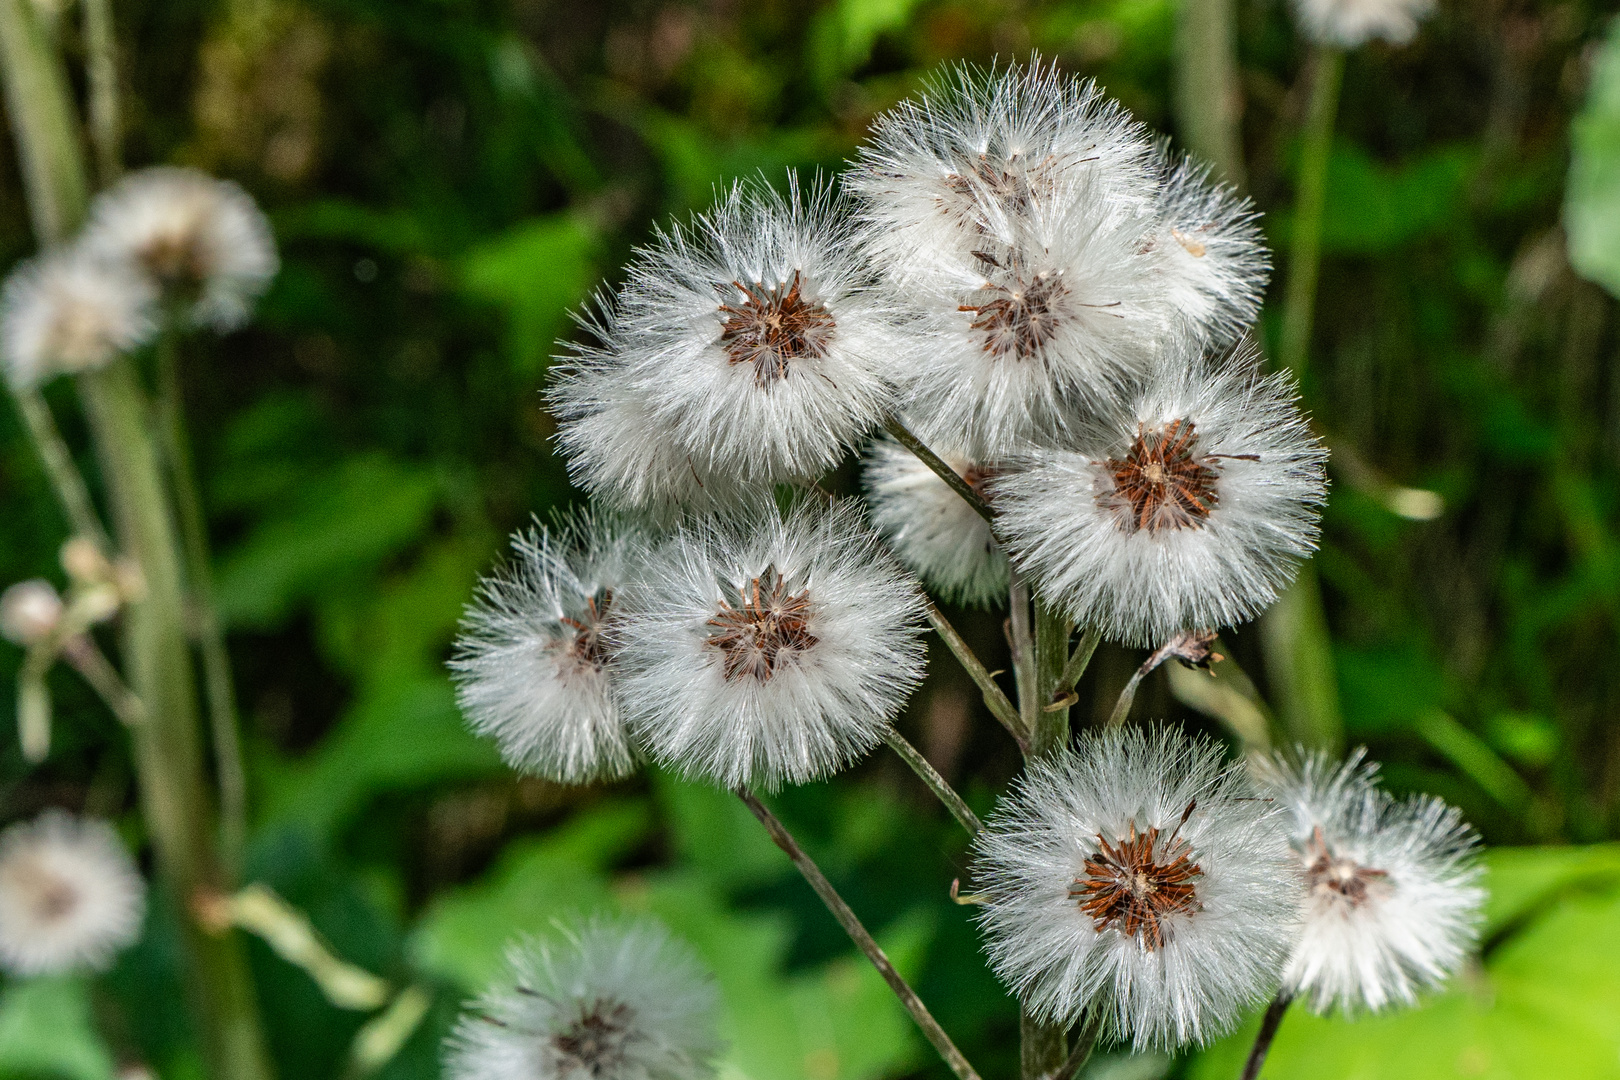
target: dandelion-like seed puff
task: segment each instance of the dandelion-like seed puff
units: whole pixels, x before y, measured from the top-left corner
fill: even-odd
[[[22,264],[9,275],[0,294],[0,353],[8,383],[16,389],[30,389],[59,374],[72,374],[97,369],[148,340],[156,328],[154,305],[156,293],[149,281],[122,262],[94,257],[77,247],[43,255]]]
[[[1010,468],[989,485],[999,508],[998,529],[1014,561],[1050,600],[1109,637],[1134,645],[1155,648],[1182,630],[1224,628],[1253,617],[1273,601],[1316,545],[1318,507],[1325,497],[1324,451],[1296,407],[1293,385],[1285,374],[1263,375],[1252,350],[1244,349],[1222,361],[1208,364],[1184,353],[1167,357],[1130,404],[1096,420],[1065,445]]]
[[[192,169],[154,166],[131,174],[95,199],[81,243],[98,258],[126,262],[148,275],[169,302],[182,305],[191,321],[225,332],[245,323],[254,301],[264,292],[280,266],[268,220],[242,187]]]
[[[467,612],[451,666],[458,685],[458,701],[473,730],[495,739],[505,760],[518,770],[572,785],[629,775],[636,762],[610,676],[613,628],[619,599],[647,544],[640,531],[613,517],[582,513],[514,538],[514,561],[507,569],[481,581],[477,602]]]
[[[720,999],[716,986],[691,948],[652,920],[622,921],[599,918],[562,927],[554,939],[522,942],[508,949],[509,981],[486,992],[459,1021],[445,1048],[446,1076],[453,1080],[706,1080],[715,1074],[715,1059],[723,1048],[715,1028]]]
[[[922,603],[919,585],[884,552],[851,501],[827,506],[806,500],[784,517],[772,505],[684,530],[653,553],[635,589],[628,591],[619,637],[620,698],[637,741],[650,756],[687,774],[727,786],[810,782],[843,767],[875,745],[923,674]]]
[[[1160,257],[1160,273],[1170,294],[1170,306],[1187,320],[1207,347],[1232,345],[1255,323],[1270,273],[1270,259],[1259,224],[1259,214],[1250,200],[1211,178],[1209,168],[1187,159],[1166,158],[1159,163],[1162,173],[1158,196],[1158,225],[1153,245]]]
[[[103,969],[139,936],[145,908],[145,884],[116,832],[105,822],[78,818],[54,809],[29,822],[11,826],[0,837],[0,965],[15,975],[51,974],[86,968]]]
[[[992,969],[1032,1014],[1045,1022],[1069,1024],[1093,1008],[1105,1034],[1140,1048],[1205,1042],[1224,1033],[1274,986],[1291,942],[1298,902],[1290,855],[1278,815],[1258,794],[1239,765],[1223,766],[1220,745],[1168,728],[1129,728],[1082,735],[1076,748],[1034,763],[986,824],[975,844],[975,874],[987,899],[980,913]]]
[[[1362,750],[1340,763],[1321,754],[1278,755],[1261,763],[1256,770],[1263,786],[1286,812],[1290,837],[1304,881],[1304,924],[1283,977],[1284,990],[1306,999],[1315,1012],[1377,1010],[1398,1004],[1413,1004],[1419,991],[1437,986],[1459,968],[1476,942],[1484,896],[1475,854],[1479,838],[1454,809],[1429,796],[1394,799],[1376,785],[1376,765],[1365,764]]]
[[[1434,0],[1293,0],[1296,15],[1305,35],[1320,44],[1343,48],[1355,48],[1375,38],[1397,45],[1407,44],[1416,35],[1420,22],[1435,10]]]

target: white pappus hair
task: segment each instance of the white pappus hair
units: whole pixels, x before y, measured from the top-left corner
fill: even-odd
[[[559,519],[554,528],[537,528],[513,538],[514,562],[481,581],[477,598],[465,615],[451,668],[457,683],[457,700],[472,729],[495,740],[505,760],[517,770],[571,785],[623,777],[637,764],[613,687],[612,633],[623,588],[645,552],[647,541],[637,529],[612,516],[584,512]]]
[[[158,287],[186,303],[191,321],[224,332],[245,323],[253,302],[264,292],[280,266],[269,222],[250,195],[238,185],[189,168],[151,167],[131,174],[95,199],[81,243],[98,257],[126,261],[151,276]]]
[[[810,782],[845,766],[876,744],[924,672],[919,586],[884,552],[852,501],[825,506],[808,498],[784,516],[768,505],[725,519],[712,519],[673,535],[648,561],[643,577],[627,595],[619,636],[620,697],[637,741],[650,756],[689,775],[727,786]]]
[[[1006,602],[1009,579],[1007,559],[984,518],[910,451],[886,436],[873,442],[866,458],[863,482],[873,524],[902,564],[919,576],[933,591],[949,602],[981,606]],[[979,490],[994,470],[974,463],[947,445],[932,447],[947,464],[966,477],[970,485]]]
[[[1434,797],[1416,796],[1397,801],[1377,786],[1376,765],[1364,764],[1364,749],[1339,762],[1319,753],[1275,756],[1257,763],[1256,776],[1286,812],[1291,842],[1304,875],[1304,915],[1302,929],[1284,974],[1284,990],[1306,999],[1315,1012],[1371,1010],[1415,1002],[1418,991],[1437,986],[1459,968],[1476,942],[1484,896],[1475,855],[1479,837],[1453,809]]]
[[[1416,35],[1419,23],[1434,11],[1435,0],[1294,0],[1295,13],[1305,36],[1321,44],[1353,49],[1377,37],[1397,46],[1406,44]]]
[[[886,371],[896,363],[896,317],[870,288],[848,214],[834,187],[818,183],[805,193],[791,173],[786,196],[762,182],[737,182],[710,211],[660,233],[632,261],[603,348],[623,364],[616,374],[628,382],[653,419],[697,462],[699,471],[760,485],[815,477],[831,468],[892,406],[892,385]]]
[[[691,948],[653,920],[614,920],[599,917],[560,927],[556,939],[519,941],[508,949],[509,982],[488,989],[461,1018],[445,1046],[445,1075],[452,1080],[706,1080],[714,1075],[723,1044],[717,1035],[718,988]]]
[[[16,389],[31,389],[58,374],[82,372],[98,368],[147,341],[155,330],[155,291],[147,280],[124,263],[93,257],[77,246],[49,253],[20,264],[8,277],[0,294],[0,351],[8,383]]]
[[[1270,273],[1270,257],[1259,226],[1259,213],[1250,200],[1211,178],[1209,167],[1187,158],[1177,160],[1168,156],[1161,161],[1162,179],[1158,195],[1158,230],[1154,241],[1172,307],[1192,323],[1207,346],[1224,346],[1236,342],[1256,320]]]
[[[1221,746],[1169,727],[1121,729],[1082,734],[1078,746],[1032,764],[975,841],[975,874],[987,899],[980,913],[991,967],[1041,1021],[1070,1024],[1090,1008],[1100,1011],[1103,1034],[1143,1048],[1208,1042],[1232,1027],[1246,1009],[1271,992],[1286,956],[1297,918],[1298,884],[1277,812],[1257,796],[1241,765],[1223,766]]]
[[[0,966],[14,975],[54,974],[84,968],[103,969],[139,936],[145,909],[145,884],[117,833],[104,821],[76,818],[60,810],[50,810],[31,822],[10,826],[0,837]]]
[[[1073,618],[1127,644],[1154,648],[1178,632],[1226,627],[1253,617],[1274,600],[1315,546],[1320,503],[1325,499],[1324,451],[1296,406],[1294,386],[1287,374],[1261,374],[1252,348],[1245,347],[1220,361],[1206,362],[1195,354],[1166,357],[1130,404],[1100,418],[1065,447],[1043,453],[1000,475],[990,486],[999,511],[998,530],[1016,565]]]

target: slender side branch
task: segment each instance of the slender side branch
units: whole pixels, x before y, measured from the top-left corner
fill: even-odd
[[[981,1080],[977,1073],[933,1017],[918,996],[894,968],[885,954],[817,866],[801,848],[777,817],[746,788],[737,787],[736,794],[766,829],[774,843],[788,855],[802,875],[857,946],[883,977],[944,1061],[960,1080]]]
[[[965,479],[945,462],[908,429],[897,416],[891,416],[885,423],[885,429],[897,440],[933,471],[971,506],[985,521],[994,523],[995,514],[991,507],[975,492]]]
[[[1241,1074],[1241,1080],[1257,1080],[1284,1015],[1293,999],[1286,991],[1279,991],[1264,1015],[1261,1026]]]
[[[1100,1032],[1102,1015],[1100,1011],[1087,1017],[1076,1034],[1075,1043],[1068,1057],[1052,1076],[1050,1080],[1072,1080],[1089,1059],[1094,1049]]]
[[[185,555],[189,589],[189,604],[195,615],[203,664],[207,711],[219,790],[222,857],[233,878],[239,873],[246,842],[247,792],[233,679],[223,631],[214,600],[209,545],[190,444],[185,426],[178,363],[178,314],[170,313],[158,346],[159,425],[171,478]]]
[[[118,93],[115,32],[110,0],[82,0],[83,20],[89,89],[88,114],[90,134],[96,160],[98,178],[103,186],[112,185],[121,173],[121,138]]]
[[[960,796],[937,771],[920,751],[907,740],[891,725],[885,729],[884,740],[924,782],[972,838],[983,828],[981,822]]]
[[[1028,743],[1027,732],[1017,710],[982,663],[956,630],[944,617],[932,601],[925,598],[927,616],[930,623],[979,688],[986,706],[1026,753]]]
[[[1311,71],[1312,84],[1302,148],[1287,280],[1285,288],[1283,321],[1278,360],[1298,377],[1304,373],[1312,327],[1319,266],[1320,238],[1327,168],[1330,155],[1344,61],[1343,51],[1326,45],[1316,50]]]
[[[1088,628],[1082,634],[1057,681],[1057,688],[1065,693],[1072,691],[1085,672],[1100,642],[1100,632]]]
[[[141,725],[146,719],[145,708],[139,697],[129,688],[89,634],[78,634],[63,643],[63,655],[125,726],[133,728]]]
[[[1036,684],[1036,656],[1030,590],[1013,566],[1010,570],[1009,599],[1009,614],[1007,622],[1007,636],[1012,656],[1020,715],[1026,728],[1032,735],[1036,732],[1041,704]]]
[[[108,535],[95,510],[86,485],[44,399],[36,390],[20,390],[15,392],[14,399],[53,489],[75,534],[90,538],[105,554],[111,551]]]

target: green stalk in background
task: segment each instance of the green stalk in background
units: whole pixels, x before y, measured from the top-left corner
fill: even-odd
[[[1246,180],[1241,133],[1243,98],[1236,47],[1235,0],[1181,0],[1176,27],[1174,62],[1174,101],[1177,126],[1182,143],[1191,154],[1212,164],[1220,178],[1236,187],[1244,187]]]
[[[183,568],[144,391],[129,359],[120,359],[104,370],[81,377],[78,385],[100,458],[121,551],[138,563],[146,584],[146,597],[129,605],[123,620],[123,651],[128,683],[147,708],[147,722],[131,733],[143,814],[161,873],[181,905],[188,991],[207,1074],[219,1080],[267,1080],[273,1075],[264,1044],[254,992],[239,938],[206,934],[189,911],[198,894],[225,885],[213,834],[211,797],[205,776],[182,595]],[[65,241],[84,219],[89,197],[76,120],[62,64],[27,0],[0,0],[0,47],[7,104],[38,238],[45,248]]]

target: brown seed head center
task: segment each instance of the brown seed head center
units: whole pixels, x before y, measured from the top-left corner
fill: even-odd
[[[1251,455],[1214,455],[1197,453],[1197,428],[1191,419],[1177,419],[1156,428],[1141,425],[1125,457],[1108,459],[1104,464],[1112,480],[1111,488],[1098,493],[1099,504],[1116,509],[1121,527],[1130,532],[1145,529],[1151,533],[1166,529],[1200,528],[1219,503],[1220,459],[1229,458],[1258,459]]]
[[[31,857],[16,863],[15,878],[20,893],[32,915],[42,924],[56,923],[70,916],[82,900],[80,891],[73,883],[56,872],[37,857]]]
[[[573,638],[566,644],[567,654],[581,663],[598,669],[604,666],[609,657],[607,627],[613,615],[613,589],[604,589],[586,600],[586,609],[579,618],[564,617],[560,621],[574,630]]]
[[[787,376],[791,363],[803,359],[815,359],[825,355],[836,325],[831,314],[821,302],[805,299],[801,290],[800,273],[796,270],[790,282],[768,287],[756,282],[751,288],[736,280],[732,284],[742,298],[719,306],[722,317],[721,343],[731,364],[748,364],[753,367],[756,386],[767,386]]]
[[[1133,821],[1126,839],[1112,842],[1098,835],[1098,852],[1084,863],[1083,872],[1069,889],[1069,898],[1077,900],[1080,911],[1092,918],[1097,931],[1113,928],[1135,939],[1148,951],[1159,949],[1169,937],[1168,917],[1177,914],[1189,914],[1200,910],[1195,883],[1203,875],[1199,866],[1192,861],[1190,845],[1173,832],[1161,843],[1161,830],[1155,827],[1139,834]]]
[[[578,1070],[594,1078],[616,1074],[624,1063],[629,1045],[633,1038],[631,1010],[625,1004],[598,1000],[583,1008],[579,1019],[563,1032],[554,1036],[551,1041],[553,1048],[564,1060],[566,1073]]]
[[[721,598],[716,615],[706,622],[713,629],[705,643],[721,651],[724,658],[724,675],[729,682],[750,676],[761,682],[768,681],[780,665],[814,646],[819,639],[808,629],[812,608],[808,588],[793,593],[773,567],[753,580],[740,596],[736,605]]]
[[[1358,907],[1388,887],[1386,871],[1364,867],[1347,857],[1334,854],[1318,826],[1306,848],[1304,854],[1305,870],[1309,895],[1343,903],[1352,908]]]
[[[1061,319],[1057,306],[1068,290],[1059,273],[1041,272],[1028,281],[1019,281],[1010,286],[988,283],[980,292],[987,297],[975,303],[963,303],[958,310],[976,313],[970,328],[984,332],[983,350],[998,358],[1025,359],[1035,357],[1054,336]]]
[[[174,229],[156,234],[136,252],[136,258],[150,273],[166,286],[174,288],[193,288],[201,284],[208,276],[208,260],[194,231],[190,229]]]

